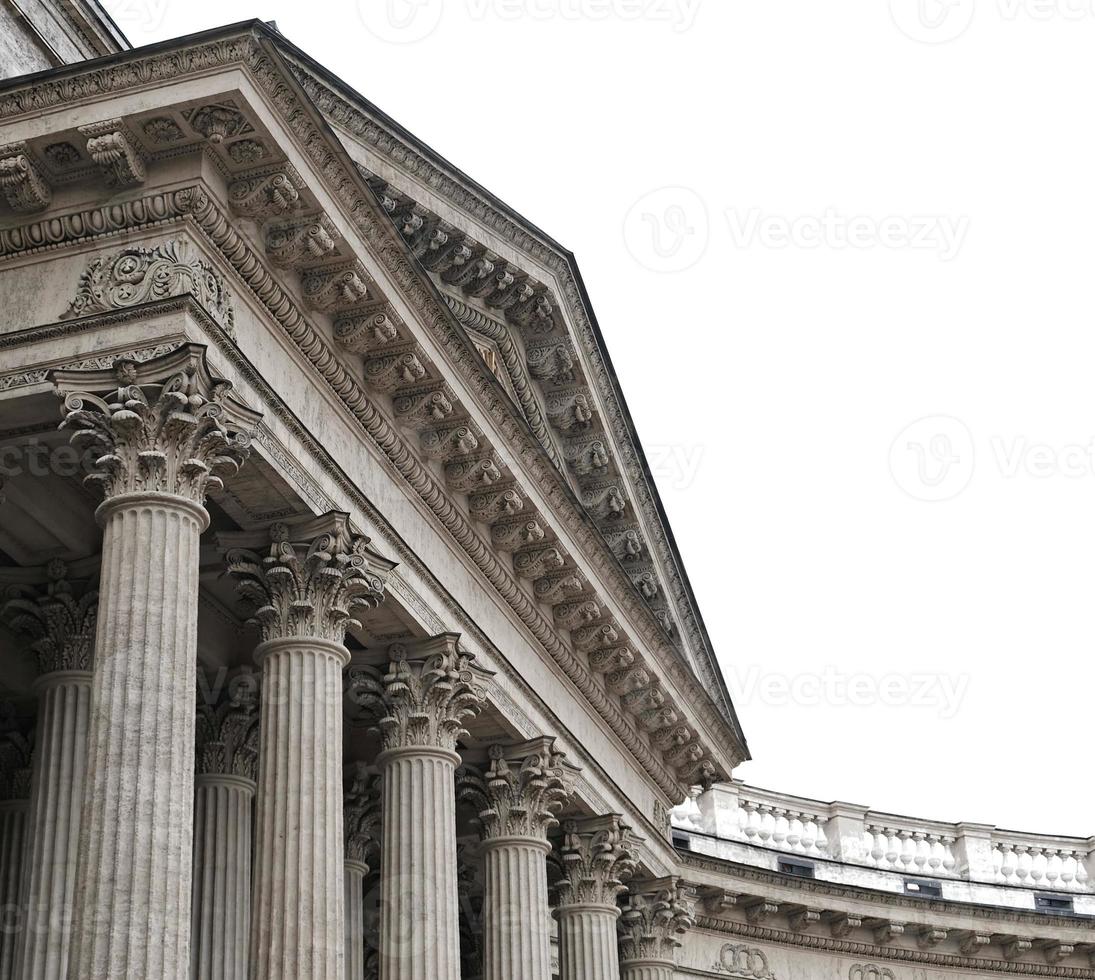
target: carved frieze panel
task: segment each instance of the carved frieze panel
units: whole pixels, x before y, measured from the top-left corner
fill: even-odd
[[[92,259],[79,281],[76,294],[64,316],[70,318],[137,306],[144,303],[190,293],[230,335],[234,333],[234,312],[231,298],[221,276],[210,262],[196,255],[185,241],[170,241],[154,246],[135,246]]]

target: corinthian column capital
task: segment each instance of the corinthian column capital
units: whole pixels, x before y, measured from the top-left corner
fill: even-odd
[[[641,841],[616,814],[598,817],[567,820],[564,824],[557,859],[563,875],[556,885],[560,906],[588,905],[605,906],[615,909],[617,896],[624,890],[636,867]]]
[[[353,533],[345,513],[333,512],[318,517],[275,523],[267,531],[220,534],[218,541],[225,548],[228,572],[237,579],[239,594],[255,608],[251,621],[259,627],[264,642],[289,638],[310,638],[341,644],[349,627],[362,625],[357,616],[383,602],[386,576],[395,565],[369,548],[369,539]]]
[[[30,648],[37,657],[40,674],[45,675],[60,671],[91,671],[99,592],[92,588],[80,589],[69,579],[69,567],[62,561],[54,558],[45,568],[45,584],[38,587],[30,585],[13,585],[8,587],[0,614],[12,630],[30,638]]]
[[[33,734],[29,737],[13,730],[0,736],[0,802],[29,800],[31,789],[33,745]]]
[[[380,849],[381,817],[381,776],[370,773],[365,763],[355,762],[344,767],[343,777],[344,791],[344,827],[346,860],[360,865],[362,876],[367,875],[377,864]]]
[[[480,832],[484,841],[520,837],[546,841],[548,832],[558,824],[557,814],[572,791],[577,768],[567,763],[564,753],[554,750],[554,738],[542,737],[515,744],[490,746],[487,752],[489,765],[482,767],[466,765],[457,773],[458,798],[471,803],[477,809]]]
[[[196,715],[195,764],[198,775],[227,775],[240,777],[253,783],[256,778],[259,737],[259,717],[256,686],[235,686],[228,696],[213,705],[205,698],[200,687]]]
[[[675,876],[641,881],[632,881],[629,887],[628,902],[620,917],[620,943],[621,959],[625,964],[632,960],[673,962],[676,948],[681,945],[681,938],[695,923],[694,905],[689,892]]]
[[[485,698],[481,683],[488,674],[474,665],[474,657],[458,649],[459,634],[447,633],[413,644],[394,644],[389,648],[390,662],[384,672],[367,667],[358,667],[351,671],[352,694],[359,703],[376,713],[385,751],[412,747],[435,748],[453,754],[458,740],[467,733],[464,724],[478,713]]]
[[[59,396],[64,397],[64,427],[73,430],[72,444],[92,451],[95,458],[87,481],[102,486],[106,500],[126,494],[171,494],[201,506],[208,491],[222,487],[224,479],[234,474],[248,457],[251,432],[261,417],[231,395],[232,383],[211,375],[202,345],[184,344],[174,351],[145,362],[119,358],[109,370],[56,370],[49,374]]]

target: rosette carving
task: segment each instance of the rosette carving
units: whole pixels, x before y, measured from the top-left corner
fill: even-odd
[[[626,883],[634,874],[641,842],[616,814],[599,817],[568,820],[564,822],[563,833],[553,862],[562,874],[556,885],[559,905],[576,905],[589,904],[614,907],[619,894],[627,888]]]
[[[508,746],[492,745],[488,750],[488,765],[481,768],[466,764],[457,774],[458,799],[470,803],[476,810],[481,835],[484,840],[509,837],[522,837],[546,840],[547,833],[558,824],[557,814],[572,791],[577,769],[566,762],[564,754],[555,750],[553,738],[544,737]]]
[[[212,705],[199,694],[196,718],[196,773],[203,774],[234,775],[255,781],[256,777],[260,730],[256,687],[240,685],[233,688],[228,695]]]
[[[231,383],[210,374],[202,345],[186,344],[168,354],[141,363],[121,358],[108,370],[58,370],[49,375],[64,403],[65,418],[60,427],[73,430],[72,444],[98,453],[86,481],[101,486],[107,499],[124,493],[157,492],[183,496],[201,505],[209,491],[223,488],[225,479],[235,474],[249,455],[250,432],[262,417],[231,396]]]
[[[473,657],[458,649],[458,634],[447,633],[413,645],[394,644],[389,648],[390,662],[385,672],[365,666],[351,669],[351,698],[375,714],[385,750],[419,746],[454,751],[458,740],[467,734],[464,724],[477,714],[486,696],[480,683],[486,673],[475,667]]]
[[[620,921],[620,951],[622,960],[656,960],[673,962],[675,949],[681,945],[681,938],[695,923],[694,904],[687,889],[674,876],[642,882],[632,882],[629,888],[628,902],[622,913]]]
[[[12,630],[29,638],[31,651],[37,656],[39,671],[43,675],[64,670],[91,671],[99,593],[94,589],[79,590],[68,579],[68,567],[62,560],[54,559],[46,567],[47,583],[44,588],[19,585],[10,586],[0,614]]]
[[[320,638],[341,644],[349,627],[362,628],[361,614],[383,602],[387,575],[395,565],[370,548],[369,539],[352,532],[347,514],[332,512],[321,517],[275,523],[266,531],[221,534],[218,539],[224,551],[228,573],[236,579],[239,595],[253,607],[250,623],[258,627],[264,641],[290,637]]]

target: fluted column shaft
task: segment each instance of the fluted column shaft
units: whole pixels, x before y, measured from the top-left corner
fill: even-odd
[[[632,962],[623,964],[620,975],[622,980],[674,980],[674,965],[658,962]]]
[[[292,637],[264,642],[255,651],[263,670],[252,931],[252,977],[256,980],[344,980],[345,958],[341,671],[350,656],[342,644],[314,637]]]
[[[558,909],[560,980],[616,980],[620,975],[617,939],[617,921],[619,913],[615,906],[590,905],[565,905]]]
[[[548,901],[546,857],[551,848],[546,840],[516,837],[491,839],[484,842],[485,868],[483,918],[483,980],[551,980],[550,943],[550,911]]]
[[[82,819],[78,923],[70,976],[77,979],[185,980],[189,966],[194,740],[193,695],[196,673],[199,538],[209,519],[203,507],[184,497],[161,493],[125,493],[108,499],[97,513],[104,530],[102,566],[85,805]]]
[[[27,819],[29,802],[24,799],[0,801],[0,980],[15,980],[20,931],[23,925],[23,912],[21,899],[21,883],[27,840]]]
[[[19,977],[23,980],[62,980],[67,975],[76,893],[81,817],[87,769],[88,734],[91,710],[92,672],[79,670],[60,670],[45,675],[38,680],[38,713],[30,808],[30,839],[25,880],[27,916]]]
[[[194,842],[194,872],[192,896],[193,935],[191,957],[191,980],[243,980],[247,977],[251,904],[252,805],[255,785],[250,779],[228,774],[199,773],[195,778]]]
[[[440,748],[409,746],[386,751],[377,759],[383,775],[381,873],[380,980],[460,980],[455,793],[455,769],[460,756]]]
[[[345,973],[347,980],[364,980],[365,972],[364,928],[364,880],[368,872],[368,866],[362,862],[347,859],[344,866],[344,901],[346,924],[346,966]]]

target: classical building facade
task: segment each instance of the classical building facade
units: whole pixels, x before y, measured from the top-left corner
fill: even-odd
[[[0,410],[0,680],[0,979],[458,980],[646,980],[701,977],[927,980],[1008,975],[1095,978],[1095,842],[935,823],[751,789],[732,777],[749,754],[572,256],[265,24],[251,21],[135,51],[91,2],[0,4]]]

